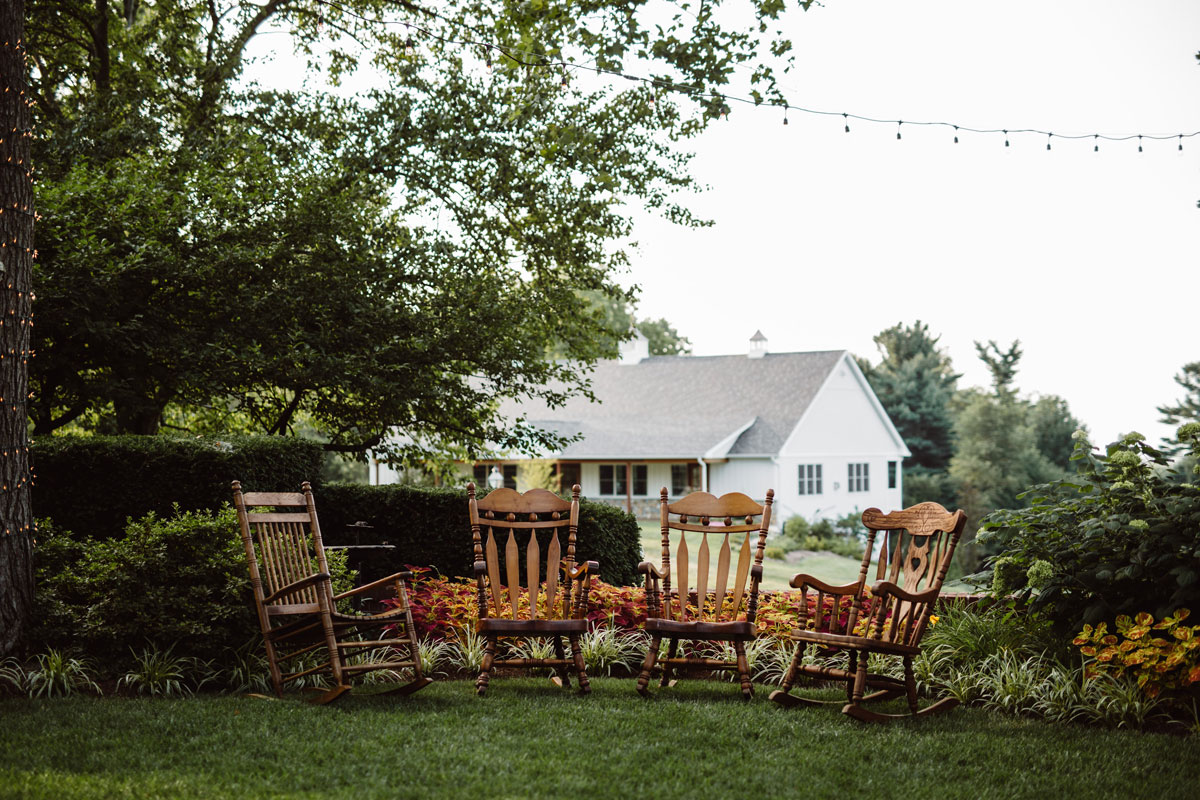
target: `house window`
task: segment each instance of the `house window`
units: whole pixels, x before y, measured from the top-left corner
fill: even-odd
[[[600,496],[624,496],[628,494],[628,476],[627,465],[621,464],[601,464],[599,468]],[[632,466],[632,495],[643,496],[647,495],[648,472],[647,465],[641,464]]]
[[[799,475],[798,493],[801,495],[818,495],[823,493],[822,478],[822,465],[818,464],[814,465],[810,464],[809,465],[801,464],[798,469]]]
[[[581,466],[578,462],[568,463],[565,462],[558,465],[559,487],[561,493],[570,493],[573,486],[581,483]]]
[[[678,496],[685,494],[688,489],[688,464],[673,464],[671,467],[671,495]]]
[[[700,465],[697,462],[671,465],[671,495],[676,496],[681,496],[701,489],[700,482]]]
[[[887,484],[889,489],[895,489],[897,485],[898,466],[898,462],[894,461],[888,461],[888,480]]]
[[[600,496],[623,496],[627,494],[626,470],[624,465],[601,464],[599,470]]]
[[[517,473],[518,469],[517,465],[504,465],[501,467],[504,480],[503,485],[504,488],[517,489]]]
[[[484,464],[476,464],[473,468],[473,478],[474,482],[478,488],[487,488],[487,477],[490,471],[488,465]]]
[[[848,492],[864,492],[869,491],[869,463],[850,463],[848,466]]]

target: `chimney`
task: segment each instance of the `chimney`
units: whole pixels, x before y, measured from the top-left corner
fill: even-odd
[[[619,364],[636,364],[649,357],[649,346],[647,337],[635,328],[632,338],[619,344]]]
[[[767,339],[760,330],[756,330],[755,334],[750,338],[750,348],[747,356],[752,359],[761,358],[767,354]]]

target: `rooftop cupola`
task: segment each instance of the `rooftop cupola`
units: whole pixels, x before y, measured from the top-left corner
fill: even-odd
[[[760,330],[756,330],[755,334],[751,337],[748,357],[754,359],[764,357],[768,351],[767,344],[768,340]]]

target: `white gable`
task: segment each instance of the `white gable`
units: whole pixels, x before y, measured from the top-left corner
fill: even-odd
[[[811,404],[781,448],[780,457],[796,457],[810,454],[885,455],[901,458],[910,454],[852,357],[847,353],[830,373]]]

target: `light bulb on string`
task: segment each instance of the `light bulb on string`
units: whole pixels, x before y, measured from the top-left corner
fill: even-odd
[[[1048,138],[1046,148],[1048,152],[1052,149],[1050,141],[1053,135],[1052,133],[1048,133]]]
[[[848,124],[848,114],[844,111],[842,115],[844,119],[844,133],[850,133],[850,128]]]
[[[789,125],[788,114],[788,106],[784,104],[784,108],[783,125],[785,126]]]
[[[1143,152],[1143,148],[1141,140],[1142,140],[1142,135],[1138,135],[1138,141],[1139,139],[1138,147],[1138,151],[1139,153]]]
[[[412,57],[416,55],[416,46],[411,36],[407,36],[404,48],[404,55],[407,57]]]
[[[1006,148],[1010,146],[1009,140],[1008,137],[1008,132],[1007,130],[1003,130],[1003,132],[1005,136],[1005,146]]]
[[[959,129],[957,125],[954,126],[955,134],[953,138],[953,143],[957,144],[958,142],[959,144],[958,131]]]
[[[1183,151],[1182,142],[1182,133],[1178,138],[1179,143],[1178,146],[1178,151],[1182,152]]]
[[[1098,135],[1094,135],[1094,152],[1098,152],[1099,151],[1098,142]]]
[[[897,126],[897,131],[896,136],[897,140],[903,139],[902,138],[900,130],[900,125],[901,127],[903,123],[902,121],[898,121]]]

